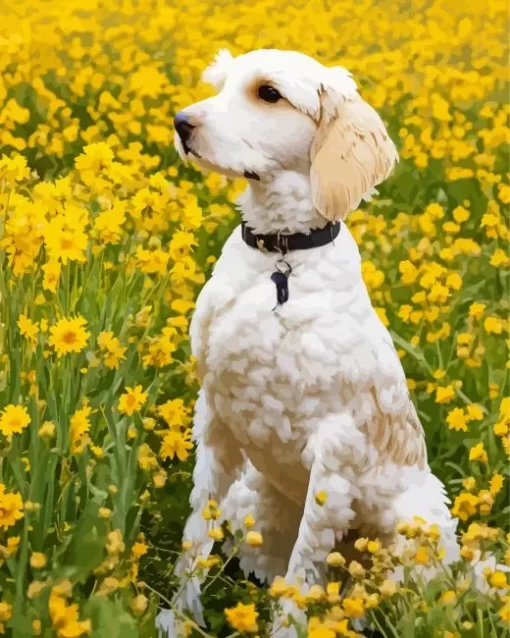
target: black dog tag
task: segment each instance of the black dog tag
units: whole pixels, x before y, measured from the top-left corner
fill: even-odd
[[[288,278],[292,271],[291,267],[284,259],[279,259],[276,263],[276,271],[271,276],[271,280],[276,284],[277,300],[277,305],[283,305],[289,298]]]

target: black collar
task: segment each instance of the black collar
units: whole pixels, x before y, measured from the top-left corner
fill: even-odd
[[[242,222],[242,238],[247,245],[263,252],[286,253],[290,251],[299,250],[304,250],[317,247],[320,247],[332,242],[339,234],[341,226],[340,222],[329,222],[324,228],[311,230],[310,234],[296,233],[290,235],[274,234],[254,234],[252,230],[247,226],[245,222]]]

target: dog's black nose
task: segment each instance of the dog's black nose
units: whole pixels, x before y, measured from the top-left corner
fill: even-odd
[[[188,141],[192,131],[194,127],[190,122],[187,115],[182,112],[176,114],[174,121],[174,125],[177,132],[183,144],[184,144]]]

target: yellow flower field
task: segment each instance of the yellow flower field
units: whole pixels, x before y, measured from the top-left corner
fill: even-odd
[[[218,48],[227,47],[234,55],[259,47],[295,49],[352,70],[364,97],[379,110],[399,148],[401,163],[374,201],[352,214],[347,222],[362,250],[364,275],[374,306],[394,336],[427,437],[431,466],[448,487],[454,513],[460,520],[463,563],[427,586],[409,577],[400,589],[384,577],[389,564],[426,565],[441,560],[440,538],[423,520],[398,529],[416,545],[409,555],[393,557],[374,539],[360,539],[358,550],[369,557],[369,568],[335,553],[328,557],[330,581],[326,589],[315,587],[304,596],[279,579],[268,588],[242,581],[232,558],[214,554],[202,567],[211,567],[204,591],[208,630],[185,626],[188,636],[268,636],[269,611],[288,596],[309,610],[308,637],[356,636],[351,620],[363,616],[386,637],[501,637],[510,623],[509,577],[502,571],[486,572],[487,592],[480,592],[464,577],[465,564],[489,550],[510,567],[508,457],[510,453],[509,340],[509,167],[507,5],[506,1],[400,0],[306,0],[288,4],[267,0],[255,3],[146,0],[8,1],[0,7],[0,632],[16,637],[155,637],[154,616],[176,590],[171,569],[180,551],[193,457],[190,427],[197,384],[187,333],[195,299],[237,217],[232,203],[246,185],[182,166],[173,147],[173,114],[211,91],[198,80]],[[204,512],[216,541],[230,533],[216,526],[217,504],[210,503]],[[246,535],[233,543],[264,543],[253,518],[246,518]],[[347,592],[340,586],[350,576]]]

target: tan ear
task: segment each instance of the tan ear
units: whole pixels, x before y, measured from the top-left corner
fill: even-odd
[[[363,198],[389,175],[398,159],[397,151],[385,128],[381,119],[375,110],[360,98],[357,93],[336,101],[334,110],[331,114],[331,96],[323,89],[320,94],[322,109],[321,119],[315,139],[311,149],[311,185],[314,204],[319,213],[329,220],[344,219],[349,212],[357,207]]]

